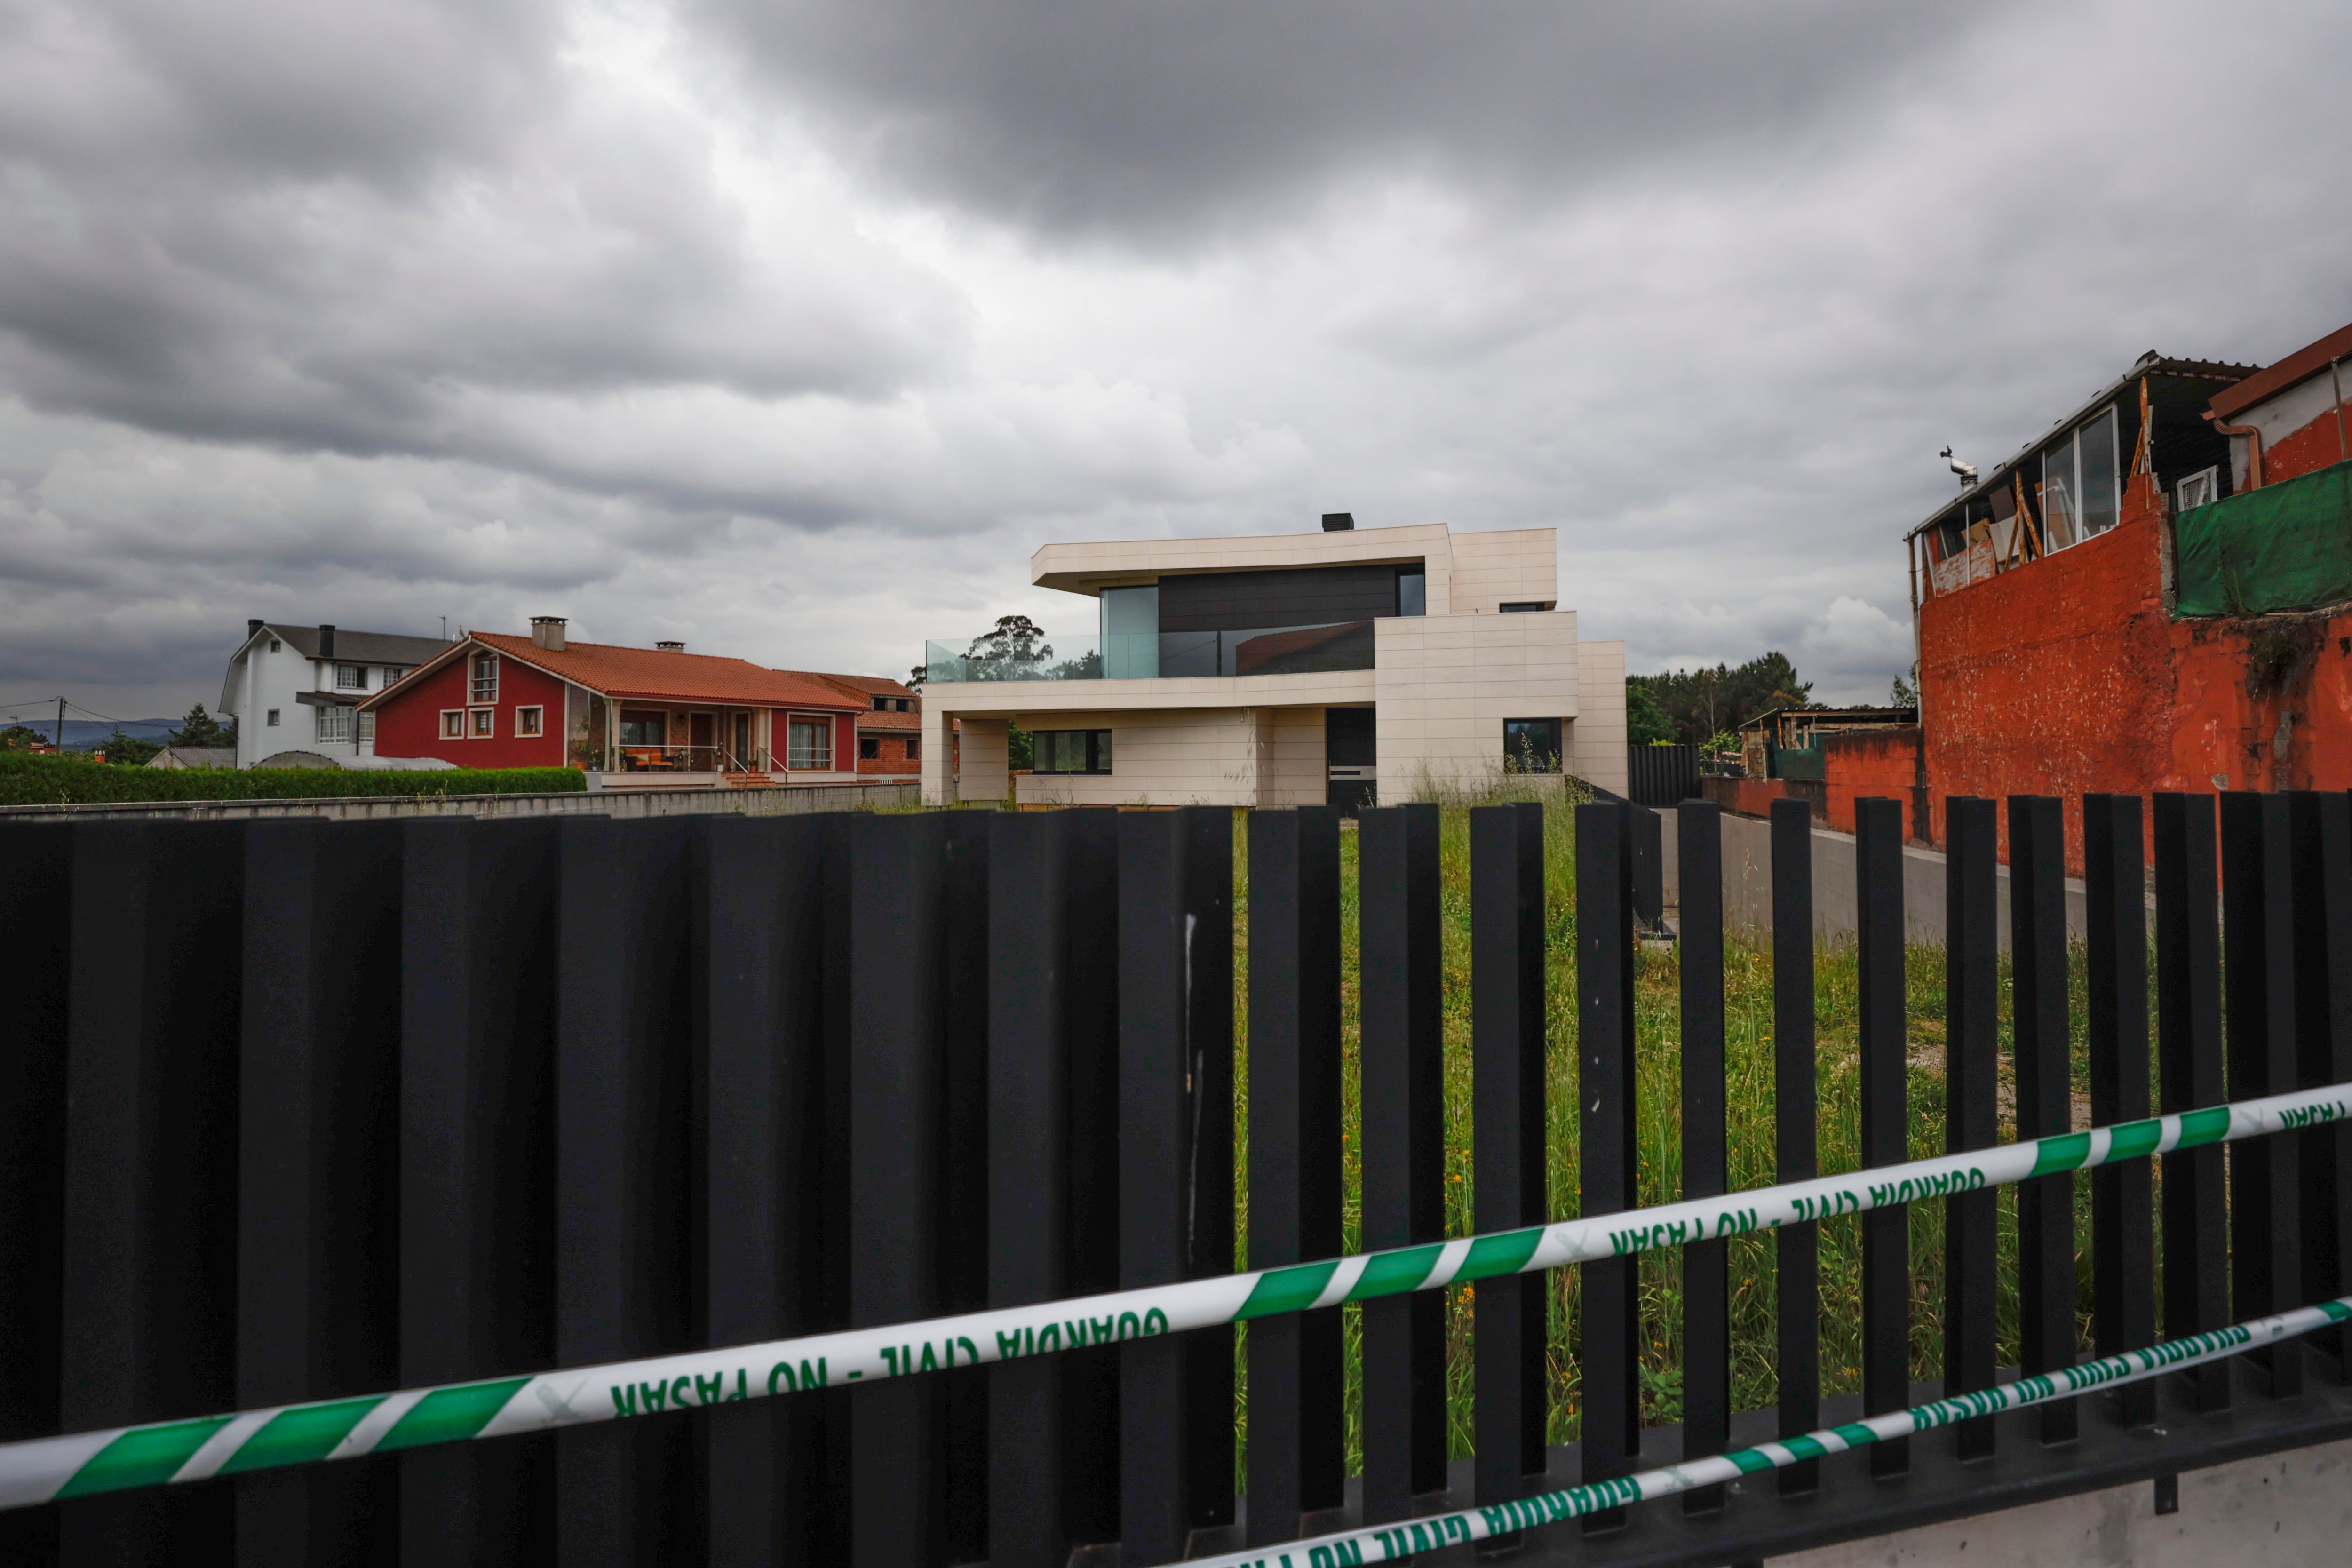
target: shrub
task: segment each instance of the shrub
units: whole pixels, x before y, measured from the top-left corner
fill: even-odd
[[[385,797],[582,792],[586,788],[583,773],[569,768],[488,769],[428,772],[393,772],[290,769],[255,770],[119,768],[73,757],[0,752],[0,805],[42,805],[154,801],[288,799],[346,796]]]

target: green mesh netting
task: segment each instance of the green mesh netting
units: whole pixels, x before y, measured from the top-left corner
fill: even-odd
[[[2175,523],[2179,616],[2233,615],[2309,608],[2352,599],[2352,461],[2182,512]]]

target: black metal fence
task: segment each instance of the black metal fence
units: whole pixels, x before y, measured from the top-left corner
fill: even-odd
[[[1189,810],[784,818],[15,826],[0,830],[0,1439],[891,1322],[1229,1271],[1234,1260],[1233,813]],[[1902,1209],[1865,1213],[1863,1393],[1822,1397],[1812,1227],[1777,1231],[1778,1408],[1731,1410],[1726,1243],[1685,1251],[1682,1424],[1642,1426],[1635,1260],[1581,1265],[1581,1445],[1549,1447],[1543,1279],[1489,1279],[1476,1300],[1475,1459],[1447,1462],[1444,1303],[1434,1291],[1362,1304],[1362,1475],[1345,1474],[1342,1308],[1251,1324],[1246,1496],[1235,1496],[1234,1331],[1229,1327],[762,1403],[252,1475],[0,1515],[7,1562],[966,1563],[1155,1563],[1599,1479],[1994,1382],[1995,1194],[1948,1198],[1943,1385],[1909,1383],[1912,1286]],[[2089,798],[2089,1109],[2100,1124],[2147,1114],[2152,1039],[2160,1110],[2352,1079],[2352,800],[2286,794],[2154,799],[2155,930],[2147,929],[2140,800]],[[1529,1536],[1527,1561],[1725,1563],[2352,1435],[2343,1344],[2319,1337],[2171,1380],[1999,1417]],[[2161,1214],[2147,1162],[2093,1172],[2091,1346],[2080,1346],[2072,1175],[2019,1190],[2023,1371],[2207,1329],[2352,1289],[2352,1145],[2332,1127],[2163,1156]],[[1342,937],[1338,816],[1323,807],[1249,816],[1249,1264],[1332,1256],[1341,1239]],[[1433,806],[1368,810],[1360,828],[1361,1239],[1373,1247],[1441,1240],[1444,1229],[1439,819]],[[1475,1227],[1490,1232],[1547,1217],[1546,901],[1540,806],[1470,815]],[[1636,1198],[1632,807],[1579,807],[1575,845],[1580,1205],[1591,1215]],[[2062,1131],[2072,1115],[2060,803],[2009,801],[2016,1132]],[[1999,1015],[1993,802],[1952,801],[1948,920],[1949,1147],[1993,1142]],[[1726,1184],[1720,820],[1696,804],[1678,813],[1684,1196]],[[1864,1163],[1902,1161],[1906,1122],[1900,807],[1857,805]],[[1814,990],[1807,806],[1781,802],[1773,819],[1777,1175],[1815,1173]]]
[[[1700,766],[1698,747],[1689,744],[1638,745],[1628,746],[1629,778],[1628,797],[1637,805],[1654,807],[1670,807],[1697,795]]]

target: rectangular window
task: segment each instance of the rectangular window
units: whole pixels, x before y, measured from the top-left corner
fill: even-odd
[[[475,709],[469,710],[468,734],[472,738],[493,738],[495,733],[495,710],[491,709]]]
[[[2211,504],[2218,500],[2218,465],[2188,476],[2178,481],[2176,488],[2176,512],[2187,511],[2196,507]]]
[[[280,723],[281,710],[277,709],[270,709],[267,710],[266,724],[270,727],[278,727]]]
[[[440,711],[440,734],[443,739],[456,739],[464,737],[464,719],[463,710],[454,710]]]
[[[375,740],[376,715],[373,710],[357,713],[357,739],[363,743],[371,743]]]
[[[1504,762],[1506,772],[1549,773],[1563,772],[1560,720],[1552,718],[1507,720],[1504,723]]]
[[[476,654],[471,661],[470,701],[477,704],[494,703],[498,698],[498,659],[495,654],[485,652]]]
[[[349,742],[352,737],[352,710],[347,707],[336,706],[320,706],[314,709],[314,738],[320,742]]]
[[[1158,584],[1102,589],[1098,600],[1098,638],[1102,676],[1111,679],[1149,679],[1160,676],[1160,608]]]
[[[859,755],[862,760],[878,760],[880,756],[880,741],[878,737],[861,737],[859,743]]]
[[[518,736],[538,736],[543,732],[543,708],[537,706],[517,708],[515,711],[516,727],[515,731]]]
[[[1545,607],[1543,602],[1507,602],[1499,604],[1499,613],[1541,613]]]
[[[873,700],[873,709],[877,711],[886,711],[890,710],[890,700],[881,696],[875,696]]]
[[[2111,407],[2043,451],[2041,495],[2044,533],[2049,551],[2060,550],[2113,528],[2118,520],[2120,482],[2117,466],[2117,430],[2116,411]]]
[[[667,717],[660,713],[635,712],[623,710],[619,725],[619,744],[623,746],[660,746],[666,744]]]
[[[1423,616],[1426,613],[1426,580],[1424,568],[1400,570],[1398,577],[1398,616]]]
[[[1033,771],[1037,773],[1076,774],[1112,774],[1112,730],[1104,730],[1036,731],[1033,737]]]
[[[787,769],[792,770],[826,770],[832,767],[832,724],[829,719],[793,717],[787,721]]]
[[[339,665],[335,668],[335,688],[340,690],[366,690],[365,667]]]
[[[396,682],[402,674],[397,667],[384,667],[381,673],[381,686],[388,687]]]
[[[905,755],[908,760],[916,761],[920,759],[920,736],[909,734],[905,740]]]

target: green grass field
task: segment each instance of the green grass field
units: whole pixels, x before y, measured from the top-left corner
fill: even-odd
[[[1550,1218],[1578,1214],[1572,810],[1553,804],[1546,815]],[[1772,965],[1769,948],[1734,941],[1727,949],[1728,1168],[1734,1190],[1773,1182]],[[1466,804],[1442,806],[1448,1236],[1470,1235],[1469,820]],[[1678,969],[1673,950],[1643,950],[1637,967],[1637,1079],[1641,1205],[1680,1197]],[[1823,1175],[1857,1169],[1859,1124],[1857,972],[1852,947],[1831,945],[1816,953],[1820,1162]],[[1915,1158],[1943,1152],[1945,958],[1941,949],[1912,948],[1906,957],[1910,1147]],[[1776,1399],[1771,1240],[1743,1236],[1730,1244],[1734,1407],[1765,1406]],[[1825,1394],[1860,1389],[1861,1248],[1855,1215],[1824,1222],[1821,1245],[1822,1360]],[[1678,1255],[1650,1253],[1642,1263],[1644,1424],[1678,1420],[1681,1321]],[[1357,867],[1355,833],[1341,834],[1346,1250],[1359,1249]],[[1913,1378],[1940,1375],[1943,1205],[1925,1202],[1910,1208]],[[1550,1440],[1578,1436],[1577,1268],[1549,1275]],[[1246,1236],[1247,814],[1236,814],[1236,1207]],[[1471,1344],[1475,1324],[1475,1285],[1448,1290],[1449,1422],[1455,1458],[1471,1450]],[[2001,1202],[2000,1362],[2017,1360],[2013,1188]],[[1349,1470],[1360,1468],[1357,1308],[1348,1306]],[[2087,1310],[2088,1174],[2077,1174],[2078,1298]],[[2074,1082],[2084,1079],[2082,953],[2073,953]],[[2015,1136],[2009,1109],[2008,963],[2001,963],[2002,1140]],[[1246,1444],[1246,1342],[1237,1384],[1237,1424]]]

